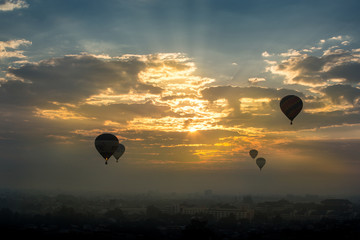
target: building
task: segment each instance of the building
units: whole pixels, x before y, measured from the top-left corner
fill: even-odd
[[[232,215],[235,216],[236,220],[246,219],[247,220],[252,221],[254,217],[254,210],[249,208],[217,208],[199,207],[183,206],[176,204],[175,205],[169,206],[162,208],[162,212],[169,214],[197,215],[201,214],[210,215],[214,217],[217,220],[228,217]]]
[[[247,220],[252,221],[254,217],[254,210],[250,209],[246,210],[240,209],[209,209],[207,213],[211,215],[217,220],[228,217],[232,215],[235,216],[236,220]]]

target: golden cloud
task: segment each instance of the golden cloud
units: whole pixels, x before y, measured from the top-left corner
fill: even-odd
[[[83,116],[73,111],[68,110],[66,107],[60,107],[59,109],[55,109],[53,110],[36,108],[34,112],[34,114],[37,118],[38,117],[50,119],[54,119],[71,120],[69,119],[76,120],[85,120],[90,118],[88,118]]]

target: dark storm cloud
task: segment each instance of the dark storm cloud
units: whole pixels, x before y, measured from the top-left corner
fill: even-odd
[[[50,101],[54,101],[66,103],[72,103],[80,101],[90,96],[108,88],[112,88],[117,93],[127,93],[132,89],[139,91],[155,93],[161,92],[160,88],[144,84],[138,81],[137,74],[145,68],[145,63],[134,58],[130,59],[115,61],[103,61],[91,56],[82,55],[78,56],[68,56],[41,61],[38,63],[30,63],[18,68],[10,68],[8,72],[17,78],[23,79],[24,83],[20,82],[9,81],[1,85],[0,97],[1,101],[11,103],[16,96],[16,104],[32,104],[36,105],[42,102]]]

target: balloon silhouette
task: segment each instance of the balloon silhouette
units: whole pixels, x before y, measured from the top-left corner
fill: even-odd
[[[255,159],[258,154],[258,151],[254,149],[253,149],[249,151],[250,156],[254,159]]]
[[[113,154],[114,158],[115,156],[116,162],[118,162],[119,158],[124,154],[125,150],[125,146],[123,144],[119,143],[118,147],[114,153]]]
[[[257,158],[256,161],[256,163],[260,169],[260,172],[261,170],[265,164],[266,162],[267,161],[263,158]]]
[[[281,111],[291,120],[291,121],[290,125],[294,119],[300,112],[302,110],[303,104],[302,100],[298,97],[294,95],[287,95],[281,99],[280,104]]]
[[[119,145],[119,143],[117,137],[112,134],[106,133],[99,135],[95,140],[95,146],[97,150],[100,154],[105,160],[105,164],[107,164],[107,161],[113,154],[117,149]]]

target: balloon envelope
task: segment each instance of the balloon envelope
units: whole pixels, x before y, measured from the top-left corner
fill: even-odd
[[[106,133],[98,136],[95,140],[95,146],[97,150],[103,158],[107,161],[113,154],[117,149],[119,145],[119,143],[117,137],[112,134]]]
[[[303,104],[302,100],[298,97],[294,95],[287,95],[281,99],[280,104],[281,111],[291,120],[291,125],[293,120],[300,112],[302,110]]]
[[[266,162],[267,161],[263,158],[257,158],[256,161],[256,163],[260,169],[261,170],[265,164]]]
[[[124,153],[125,151],[125,146],[122,144],[120,142],[116,150],[113,154],[113,155],[118,162],[118,160]]]
[[[254,149],[253,149],[249,151],[250,156],[254,159],[255,159],[258,154],[258,151]]]

